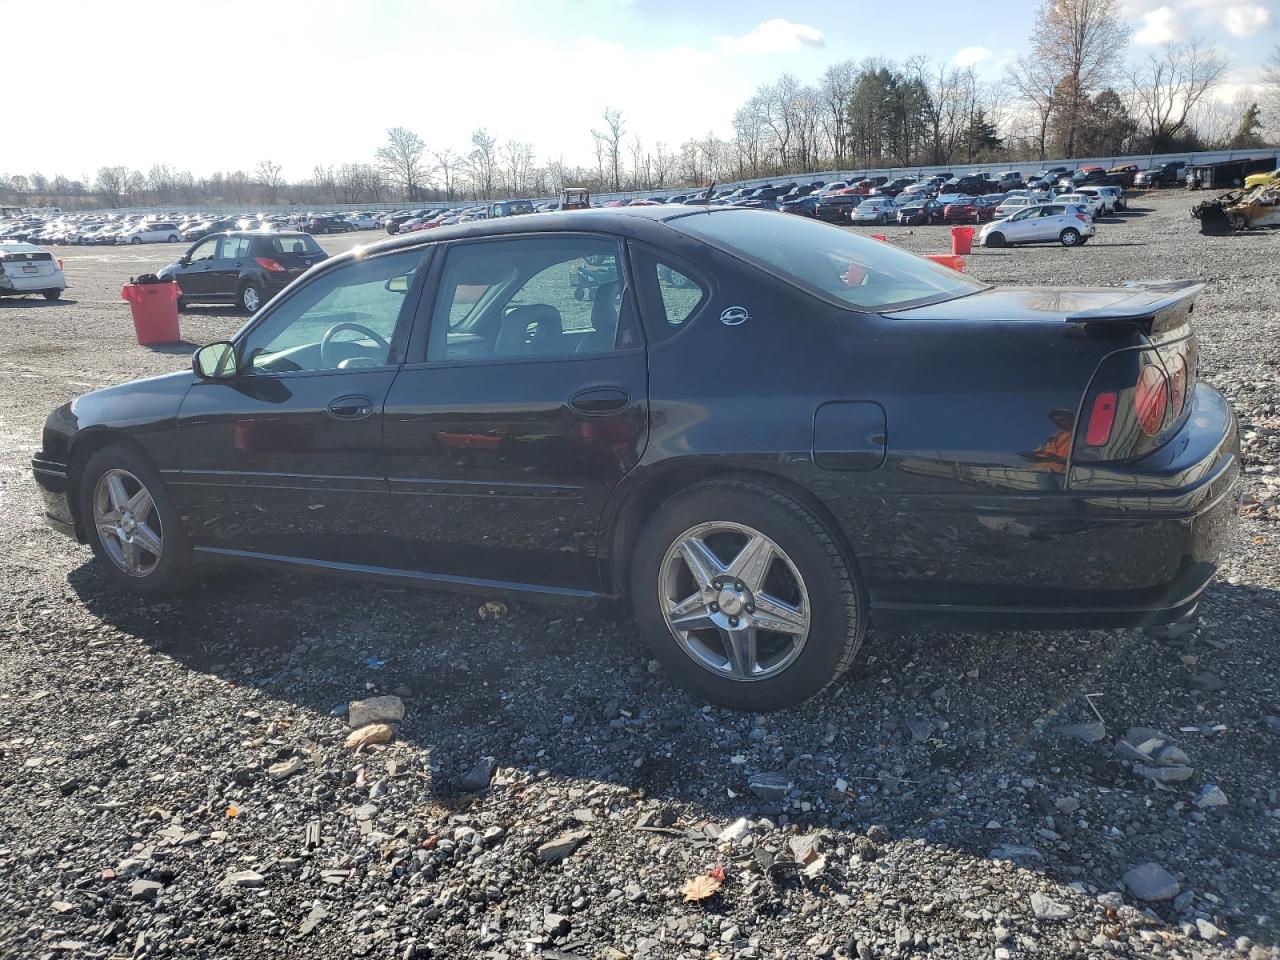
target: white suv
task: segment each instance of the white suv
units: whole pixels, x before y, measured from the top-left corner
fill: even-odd
[[[1001,247],[1014,244],[1058,241],[1068,247],[1081,245],[1096,234],[1096,229],[1092,217],[1079,206],[1061,203],[1050,203],[1025,208],[1004,219],[995,220],[985,225],[979,233],[979,244],[989,247]]]
[[[181,232],[176,223],[168,222],[153,222],[151,223],[141,223],[128,230],[121,233],[116,240],[116,244],[135,244],[147,242],[179,242],[181,238]]]

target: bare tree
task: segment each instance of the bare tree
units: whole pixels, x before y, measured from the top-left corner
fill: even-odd
[[[262,185],[266,198],[266,202],[273,205],[277,203],[284,183],[281,166],[269,159],[264,159],[258,163],[256,170],[258,181]]]
[[[401,127],[394,127],[387,130],[388,142],[377,150],[376,159],[388,179],[401,187],[407,200],[412,201],[417,199],[418,194],[426,179],[422,161],[426,148],[421,138],[411,130]]]
[[[606,128],[602,131],[592,128],[591,133],[597,144],[598,165],[603,167],[605,161],[612,174],[613,191],[621,191],[621,147],[625,132],[625,128],[622,111],[606,108],[603,114]]]
[[[119,206],[123,195],[126,191],[129,177],[128,168],[123,166],[104,166],[97,171],[94,187],[95,191],[99,194],[105,206],[112,207]]]
[[[1176,138],[1187,132],[1188,120],[1209,92],[1220,83],[1230,62],[1216,53],[1212,47],[1197,39],[1185,43],[1167,44],[1158,52],[1149,54],[1147,60],[1130,74],[1137,116],[1147,127],[1151,151],[1157,152],[1171,145]]]
[[[432,155],[435,161],[435,169],[440,175],[440,180],[445,193],[445,199],[452,200],[454,193],[454,185],[457,167],[461,161],[451,148],[446,148],[440,151],[435,151]]]
[[[1031,39],[1033,49],[1032,56],[1044,62],[1056,76],[1055,87],[1059,101],[1060,125],[1063,135],[1063,147],[1068,157],[1074,156],[1081,112],[1087,100],[1116,76],[1121,66],[1128,45],[1129,33],[1121,15],[1118,0],[1042,0]]]
[[[494,193],[498,162],[496,138],[488,132],[486,128],[480,128],[472,132],[470,140],[472,147],[465,160],[466,169],[474,192],[484,199],[491,199]]]
[[[857,82],[858,68],[852,60],[845,60],[830,66],[825,70],[819,82],[818,93],[821,105],[820,122],[826,134],[833,157],[837,165],[842,166],[846,160],[847,141],[846,128],[849,108]]]
[[[1280,128],[1280,45],[1276,45],[1272,50],[1262,70],[1261,83],[1263,91],[1263,101],[1262,105],[1268,122],[1273,129]]]
[[[1038,159],[1046,159],[1047,139],[1050,121],[1055,107],[1054,97],[1056,82],[1052,67],[1047,61],[1035,56],[1025,56],[1017,59],[1007,70],[1007,77],[1019,100],[1024,104],[1034,121],[1038,154]]]

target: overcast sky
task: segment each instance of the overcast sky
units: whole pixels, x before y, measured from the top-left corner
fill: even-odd
[[[264,157],[280,162],[290,180],[308,176],[314,164],[371,160],[389,125],[411,126],[434,148],[463,148],[473,128],[484,125],[499,138],[531,142],[540,161],[550,157],[586,164],[592,154],[590,132],[606,105],[623,109],[628,133],[671,147],[710,130],[727,137],[734,111],[758,85],[787,70],[809,83],[832,61],[875,55],[901,59],[916,54],[969,66],[991,78],[1024,49],[1036,6],[1035,0],[986,0],[975,5],[946,0],[918,0],[897,8],[883,0],[690,2],[686,0],[352,0],[176,2],[59,0],[53,7],[24,0],[0,0],[0,22],[57,19],[56,40],[6,43],[0,56],[9,102],[0,172],[82,175],[115,163],[144,169],[159,161],[200,174],[239,168],[249,171]],[[1121,0],[1134,32],[1133,57],[1162,42],[1198,36],[1216,44],[1234,60],[1224,100],[1252,81],[1279,36],[1280,0]]]

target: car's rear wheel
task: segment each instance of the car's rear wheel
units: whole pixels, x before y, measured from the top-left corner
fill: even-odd
[[[239,298],[240,304],[245,311],[249,313],[256,313],[261,305],[262,291],[255,283],[250,282],[245,284],[241,287]]]
[[[1060,242],[1064,247],[1071,247],[1080,244],[1081,234],[1075,228],[1066,228],[1060,232],[1059,238]]]
[[[125,446],[109,446],[92,455],[82,471],[79,490],[81,521],[93,551],[108,581],[116,588],[145,595],[160,595],[177,591],[187,584],[191,570],[191,551],[176,510],[159,475],[140,454]]]
[[[866,632],[866,599],[856,572],[824,525],[805,507],[786,494],[757,482],[733,479],[707,482],[674,496],[648,520],[638,542],[631,571],[631,599],[638,622],[655,655],[682,686],[709,702],[736,709],[767,711],[790,707],[815,696],[849,668]]]
[[[178,242],[180,238],[175,234],[170,234],[167,238],[167,242],[174,243]]]
[[[52,289],[43,291],[43,295],[46,300],[53,301],[60,299],[61,295],[61,291]]]
[[[988,235],[985,241],[985,246],[994,248],[998,248],[1006,246],[1006,238],[1001,232],[995,231]]]

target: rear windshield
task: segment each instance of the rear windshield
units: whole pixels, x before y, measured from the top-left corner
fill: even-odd
[[[273,237],[268,240],[273,253],[286,255],[312,255],[324,253],[322,249],[316,241],[309,235],[299,236]]]
[[[673,228],[708,241],[828,299],[865,311],[885,311],[947,300],[985,289],[986,285],[950,269],[887,244],[843,229],[804,218],[778,216],[768,211],[726,210],[686,215],[667,222]]]

